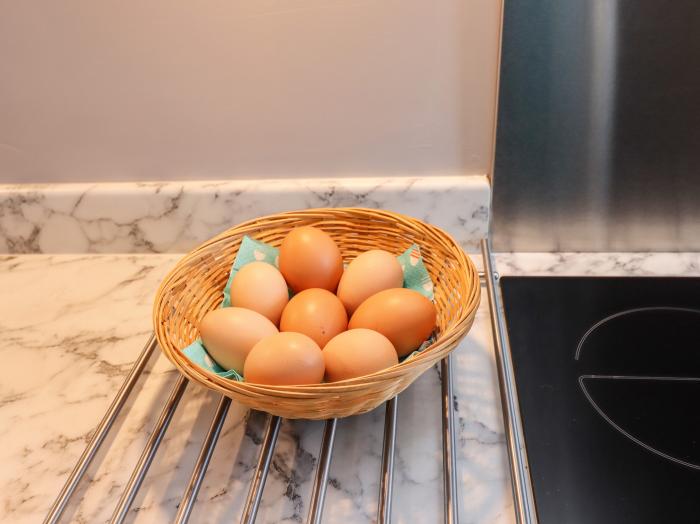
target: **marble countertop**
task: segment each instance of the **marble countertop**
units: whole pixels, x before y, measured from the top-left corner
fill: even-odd
[[[487,233],[490,210],[490,183],[485,175],[459,176],[436,176],[415,177],[395,176],[390,177],[257,179],[243,179],[208,181],[54,184],[40,185],[0,185],[0,253],[17,254],[36,253],[181,253],[189,251],[201,243],[235,224],[269,214],[301,209],[332,207],[359,207],[390,210],[419,218],[446,230],[467,250],[478,252],[478,243]]]
[[[41,521],[149,334],[151,301],[158,282],[180,257],[175,254],[140,254],[136,255],[9,255],[0,257],[0,285],[7,300],[0,301],[0,330],[6,339],[0,351],[4,364],[0,369],[0,521],[25,523]],[[484,295],[472,330],[454,354],[455,387],[458,421],[458,461],[460,522],[509,523],[514,520],[487,301]],[[437,369],[429,370],[400,397],[394,493],[394,523],[437,522],[442,514],[442,478],[440,388]],[[65,522],[107,522],[177,375],[170,364],[159,354],[150,364],[64,516]],[[171,522],[219,398],[213,393],[190,384],[129,515],[133,522]],[[324,514],[324,523],[372,521],[377,505],[384,411],[381,407],[368,414],[339,421]],[[192,515],[192,522],[237,522],[259,451],[265,418],[233,403]],[[284,420],[257,520],[261,523],[305,521],[323,427],[321,422]],[[505,274],[667,275],[700,275],[700,254],[497,254],[496,269]]]
[[[0,301],[0,330],[6,339],[0,351],[3,364],[0,371],[0,521],[18,524],[41,521],[150,333],[151,301],[158,283],[180,256],[173,254],[141,254],[137,255],[13,255],[0,257],[0,287],[11,300]],[[459,504],[463,522],[508,523],[513,521],[509,476],[491,340],[487,301],[485,295],[473,328],[456,353],[454,363],[459,428],[458,439]],[[400,397],[393,511],[395,523],[435,522],[442,515],[441,395],[437,368],[431,369]],[[148,368],[64,516],[65,522],[107,522],[177,375],[168,361],[159,354]],[[137,522],[171,522],[218,402],[218,395],[190,383],[134,505],[129,520]],[[324,523],[372,522],[377,508],[384,412],[382,406],[371,413],[339,421],[324,512]],[[252,413],[233,403],[192,515],[192,522],[237,522],[259,451],[266,416]],[[323,428],[323,422],[284,420],[257,519],[257,523],[305,522]]]

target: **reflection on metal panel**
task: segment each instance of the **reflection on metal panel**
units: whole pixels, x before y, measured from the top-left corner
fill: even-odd
[[[494,246],[501,251],[668,251],[700,250],[700,29],[700,3],[696,0],[505,0],[498,125],[494,174]]]

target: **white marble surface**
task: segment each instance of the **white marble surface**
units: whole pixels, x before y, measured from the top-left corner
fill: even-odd
[[[232,181],[32,185],[0,185],[0,253],[168,253],[187,252],[205,240],[242,221],[271,213],[308,208],[352,206],[392,210],[420,218],[447,230],[468,250],[476,251],[478,242],[487,232],[490,201],[490,186],[486,176],[434,176],[418,177],[264,180],[236,180]]]
[[[6,339],[0,351],[0,500],[0,521],[22,524],[41,521],[150,331],[150,305],[157,284],[179,255],[24,255],[0,257],[0,286],[6,299],[0,302],[0,331]],[[473,328],[455,355],[455,385],[459,420],[458,451],[461,523],[513,523],[512,502],[485,296]],[[442,510],[439,376],[431,369],[400,397],[394,500],[394,523],[439,522]],[[160,356],[152,362],[66,514],[65,522],[107,522],[176,376],[170,364]],[[169,522],[172,518],[218,400],[212,393],[191,385],[187,390],[156,459],[130,513],[131,522]],[[368,522],[376,510],[384,410],[380,408],[371,413],[339,422],[323,522]],[[265,418],[233,404],[191,520],[209,523],[237,521],[258,452]],[[304,522],[324,424],[318,422],[284,421],[257,522]],[[581,254],[518,253],[496,255],[496,266],[500,274],[561,275],[700,275],[700,254]]]
[[[501,253],[496,256],[497,270],[502,275],[546,275],[620,276],[700,276],[700,253]]]
[[[0,301],[0,331],[6,339],[0,350],[0,488],[0,521],[21,524],[41,521],[149,333],[151,302],[156,286],[178,255],[25,255],[0,257],[0,284],[5,300]],[[459,421],[458,458],[460,521],[470,523],[513,523],[513,512],[487,306],[485,296],[472,330],[455,354],[455,386]],[[394,495],[394,523],[432,523],[442,520],[442,475],[439,376],[433,368],[400,397]],[[160,355],[150,366],[88,474],[65,517],[65,522],[92,523],[107,522],[177,374]],[[190,384],[129,516],[131,522],[171,522],[217,403],[216,395]],[[377,502],[383,422],[383,409],[339,422],[323,521],[330,523],[368,522],[374,518]],[[233,404],[194,510],[192,522],[237,522],[257,456],[265,418]],[[322,422],[284,421],[258,517],[258,523],[304,522],[323,428]]]

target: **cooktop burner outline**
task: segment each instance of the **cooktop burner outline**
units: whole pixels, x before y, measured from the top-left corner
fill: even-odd
[[[580,339],[575,352],[575,360],[579,360],[583,346],[587,338],[597,329],[609,321],[619,317],[635,313],[655,311],[674,311],[700,314],[700,309],[666,306],[652,306],[648,307],[634,308],[621,311],[610,315],[597,322],[588,329]]]
[[[613,375],[585,374],[578,377],[578,383],[585,397],[598,414],[611,426],[627,438],[649,451],[668,460],[693,469],[700,470],[700,465],[677,458],[654,447],[634,436],[611,419],[595,401],[585,385],[585,380],[636,380],[678,382],[700,382],[700,377],[653,376],[635,375]],[[624,310],[610,315],[597,322],[586,331],[579,341],[575,353],[575,360],[579,361],[586,341],[590,335],[603,325],[612,320],[620,317],[640,312],[671,311],[700,314],[700,309],[666,306],[652,306]]]
[[[622,380],[639,380],[662,381],[681,381],[700,382],[700,377],[684,377],[662,376],[647,376],[639,375],[641,376],[629,375],[611,375],[589,374],[584,374],[579,377],[579,379],[599,379]]]
[[[597,404],[588,391],[584,383],[585,379],[602,380],[639,380],[676,381],[691,381],[700,382],[700,378],[678,377],[654,377],[632,376],[609,376],[583,375],[578,378],[579,385],[588,401],[596,411],[606,422],[620,433],[638,445],[651,452],[668,460],[693,469],[700,470],[700,465],[683,460],[657,449],[634,436],[613,421]]]

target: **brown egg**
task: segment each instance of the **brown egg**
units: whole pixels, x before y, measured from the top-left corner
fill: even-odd
[[[416,291],[403,288],[382,291],[365,300],[357,309],[351,318],[349,325],[349,329],[365,328],[377,331],[385,336],[391,341],[400,357],[406,356],[420,346],[429,336],[435,327],[436,319],[436,308],[431,301]]]
[[[287,285],[281,273],[272,265],[262,262],[252,262],[242,267],[234,277],[230,289],[232,306],[246,308],[260,313],[277,325],[280,319],[283,310],[289,300],[289,293]]]
[[[386,289],[403,287],[403,271],[395,256],[384,250],[370,250],[360,255],[351,262],[345,270],[340,280],[337,291],[337,295],[344,304],[349,315],[352,315],[357,308],[364,300],[377,293]]]
[[[283,311],[280,323],[280,331],[302,333],[312,338],[322,349],[331,338],[347,329],[347,313],[342,303],[334,294],[324,289],[312,288],[303,291],[294,296]]]
[[[211,311],[205,315],[199,324],[199,331],[204,346],[209,354],[219,365],[227,370],[234,369],[240,373],[243,368],[245,359],[255,344],[265,337],[278,333],[278,329],[269,319],[254,311],[236,307],[228,307]]]
[[[297,292],[312,288],[320,288],[335,292],[343,271],[343,262],[339,248],[330,236],[322,230],[308,226],[294,228],[286,237],[280,246],[279,255],[279,264],[280,270],[286,281],[293,291]]]
[[[398,357],[394,347],[384,335],[372,330],[360,328],[361,329],[352,329],[339,334],[327,343],[323,350],[325,365],[325,381],[332,382],[367,375],[398,364]]]
[[[263,339],[256,344],[249,353],[244,366],[244,378],[246,382],[271,385],[298,385],[319,383],[323,380],[324,372],[324,363],[322,351],[313,340],[301,333],[277,333]]]

